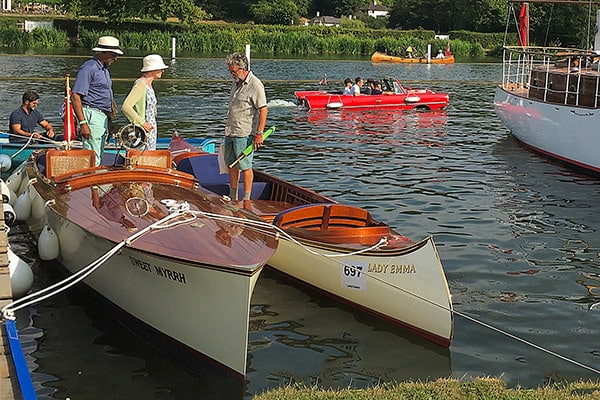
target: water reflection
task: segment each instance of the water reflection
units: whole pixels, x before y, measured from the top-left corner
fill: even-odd
[[[433,111],[405,111],[380,109],[382,110],[317,110],[305,112],[299,111],[295,121],[301,124],[307,122],[318,128],[320,132],[330,133],[337,132],[348,136],[348,144],[359,144],[365,142],[379,145],[383,144],[395,146],[406,145],[443,146],[443,139],[447,134],[447,110]]]
[[[416,240],[433,234],[445,269],[455,309],[588,365],[600,365],[599,330],[600,223],[599,180],[578,174],[525,150],[515,142],[493,112],[494,83],[500,78],[500,65],[404,66],[376,66],[366,61],[255,60],[252,67],[265,83],[270,107],[268,124],[278,127],[256,159],[256,167],[349,204],[367,208],[375,218],[390,223],[394,229]],[[594,374],[568,362],[557,359],[462,318],[455,319],[455,338],[448,353],[345,309],[298,285],[266,273],[258,282],[253,300],[246,398],[253,393],[291,381],[363,386],[379,380],[415,379],[450,375],[457,378],[498,375],[514,385],[536,386],[557,378],[598,378]],[[77,371],[94,376],[85,385],[106,381],[134,382],[140,393],[158,398],[186,398],[186,393],[215,393],[204,378],[189,374],[115,324],[109,315],[100,313],[76,296],[37,306],[29,330],[40,349],[32,353],[38,365],[35,375],[42,391],[60,393],[55,397],[100,398],[103,391],[86,390]],[[230,81],[221,58],[208,59],[179,59],[157,86],[161,135],[170,136],[175,129],[185,136],[222,137]],[[344,112],[311,113],[295,107],[293,90],[315,88],[325,72],[332,84],[346,76],[396,76],[412,85],[450,93],[450,106],[442,113]],[[59,127],[58,112],[62,103],[63,71],[73,74],[86,57],[41,58],[0,56],[0,94],[5,101],[0,107],[0,125],[8,126],[8,113],[19,106],[21,93],[30,86],[40,91],[42,112]],[[120,58],[112,72],[118,102],[122,102],[139,71],[140,58]],[[113,375],[110,370],[120,359],[125,367]],[[30,239],[24,239],[16,245],[31,246]],[[74,334],[66,336],[63,322]],[[35,340],[43,328],[44,340]],[[121,115],[116,123],[126,123]]]
[[[249,393],[255,393],[265,387],[272,388],[300,382],[310,386],[317,384],[330,388],[365,387],[375,384],[413,379],[432,379],[449,376],[451,372],[450,352],[398,329],[342,307],[337,303],[315,294],[303,287],[292,287],[274,273],[268,272],[261,277],[261,284],[257,287],[253,296],[252,322],[250,331]]]

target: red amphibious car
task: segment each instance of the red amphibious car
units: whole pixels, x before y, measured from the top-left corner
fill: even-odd
[[[338,93],[323,91],[296,91],[295,96],[299,105],[311,110],[322,109],[346,109],[344,110],[371,108],[390,108],[406,110],[437,110],[445,108],[448,104],[449,100],[448,94],[435,92],[428,89],[415,89],[403,87],[397,79],[389,78],[381,80],[384,94],[378,95],[367,95],[355,96],[345,95]]]

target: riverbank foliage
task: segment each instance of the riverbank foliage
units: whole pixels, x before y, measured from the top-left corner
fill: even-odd
[[[99,20],[79,21],[60,19],[53,19],[54,29],[36,29],[28,33],[18,29],[15,21],[9,22],[0,18],[0,46],[11,48],[55,48],[74,47],[89,48],[95,45],[99,36],[112,35],[119,37],[123,48],[151,52],[165,52],[170,50],[173,37],[177,38],[177,50],[185,52],[210,53],[224,53],[242,50],[246,44],[250,44],[254,52],[267,55],[330,55],[351,56],[370,55],[377,50],[400,56],[408,45],[416,48],[424,56],[428,45],[432,45],[432,52],[446,48],[446,40],[436,38],[435,32],[421,29],[406,31],[384,29],[348,28],[317,26],[294,26],[212,23],[202,23],[187,27],[172,23],[142,22],[129,22],[118,27],[110,26]],[[498,35],[458,32],[450,41],[452,52],[456,57],[482,57],[487,49],[501,47],[502,43]],[[469,41],[460,38],[468,37]]]
[[[507,388],[506,383],[498,379],[480,378],[469,382],[461,382],[455,379],[439,379],[433,382],[412,382],[390,385],[381,385],[366,389],[327,390],[314,387],[298,386],[290,386],[262,393],[253,397],[254,400],[369,400],[375,399],[382,400],[479,400],[483,399],[494,400],[595,400],[600,398],[600,382],[583,382],[549,385],[538,389]]]

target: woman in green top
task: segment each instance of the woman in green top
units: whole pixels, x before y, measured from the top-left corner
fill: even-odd
[[[160,79],[164,70],[168,68],[164,63],[162,57],[156,54],[151,54],[143,58],[142,76],[135,81],[131,90],[125,100],[122,107],[122,111],[132,124],[142,127],[146,133],[146,149],[156,149],[157,131],[157,124],[156,120],[157,112],[157,102],[155,93],[151,83],[156,79]]]

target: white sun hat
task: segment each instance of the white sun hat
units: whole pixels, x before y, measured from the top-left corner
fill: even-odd
[[[119,41],[117,38],[110,36],[103,36],[98,39],[98,43],[96,47],[92,48],[92,51],[97,52],[112,52],[119,55],[124,54],[120,48]]]
[[[158,70],[163,70],[168,68],[168,66],[164,64],[163,60],[161,56],[157,54],[151,54],[144,57],[143,62],[143,66],[140,72],[148,72]]]

